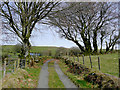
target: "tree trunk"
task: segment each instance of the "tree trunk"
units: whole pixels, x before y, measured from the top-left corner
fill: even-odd
[[[106,52],[110,51],[109,50],[109,47],[106,47]]]
[[[113,45],[110,51],[113,51],[114,50],[114,46]]]
[[[88,53],[92,52],[92,47],[91,46],[90,39],[87,39],[84,35],[84,33],[81,33],[81,35],[83,42],[85,46],[85,51]]]
[[[22,45],[21,52],[21,58],[25,58],[30,52],[30,44],[29,40],[24,40]]]
[[[79,48],[80,48],[82,52],[85,52],[84,47],[79,44],[78,41],[74,41]]]
[[[101,45],[100,52],[102,55],[102,47],[103,41],[103,37],[101,37],[100,39],[101,41]]]
[[[94,32],[93,36],[94,34],[93,39],[93,43],[94,51],[92,52],[97,53],[98,49],[97,44],[97,31],[94,31]]]
[[[88,50],[91,54],[92,50],[91,43],[89,39],[86,41],[88,42],[87,47],[88,45]]]
[[[107,53],[109,51],[109,47],[106,41],[106,51]]]
[[[89,40],[88,39],[84,39],[85,51],[88,53],[92,52],[91,44]]]
[[[115,42],[112,46],[111,50],[109,51],[113,51],[114,50]]]

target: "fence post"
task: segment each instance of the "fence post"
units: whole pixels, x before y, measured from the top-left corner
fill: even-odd
[[[100,60],[98,56],[98,65],[100,71]]]
[[[78,63],[79,61],[79,55],[77,55]]]
[[[32,57],[30,57],[29,62],[29,66],[31,66],[31,61]]]
[[[69,59],[72,60],[71,54],[69,54]]]
[[[16,71],[16,61],[15,59],[14,66],[14,71]]]
[[[69,58],[69,53],[67,52],[68,60]]]
[[[4,70],[3,77],[5,77],[6,71],[6,59],[5,57],[4,64]]]
[[[68,57],[70,61],[70,54]]]
[[[25,60],[25,69],[27,67],[27,63],[28,59],[27,57]]]
[[[83,65],[84,63],[84,55],[82,55],[83,57]]]
[[[91,67],[92,69],[92,66],[91,55],[89,55]]]
[[[119,59],[119,79],[120,77],[120,57]]]
[[[17,68],[19,68],[20,60],[21,59],[18,59]]]
[[[69,55],[67,53],[68,61],[69,59]]]
[[[74,63],[75,62],[75,58],[73,54]]]

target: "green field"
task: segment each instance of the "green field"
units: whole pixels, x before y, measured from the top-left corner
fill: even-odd
[[[31,52],[39,52],[37,53],[42,52],[46,52],[50,51],[54,57],[56,50],[58,47],[46,46],[32,46],[31,48]]]
[[[93,68],[91,69],[99,71],[97,70],[99,70],[98,66],[98,57],[99,55],[100,60],[100,64],[101,70],[100,71],[103,73],[105,73],[113,75],[118,77],[119,72],[118,57],[118,53],[113,53],[111,54],[97,55],[91,55],[92,65]],[[84,58],[84,62],[86,67],[91,68],[90,60],[89,56],[85,56]],[[79,58],[79,61],[82,65],[83,63],[83,58],[81,55]],[[69,58],[74,61],[74,58],[72,57]],[[77,57],[75,57],[75,60],[78,61]]]
[[[58,48],[60,47],[47,46],[32,46],[30,52],[37,53],[43,53],[48,54],[46,53],[51,52],[52,56],[54,56],[57,48]],[[14,51],[15,45],[3,45],[1,49],[2,50],[2,54],[6,53],[13,56],[15,53],[16,55],[15,49]]]

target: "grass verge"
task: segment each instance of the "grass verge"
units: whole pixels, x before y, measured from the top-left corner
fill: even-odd
[[[59,78],[59,77],[56,71],[55,70],[54,65],[54,61],[52,61],[48,63],[48,68],[49,76],[49,80],[48,84],[50,88],[64,88],[64,85]]]
[[[38,83],[38,80],[41,67],[40,69],[40,63],[37,64],[34,65],[36,66],[29,68],[23,69],[19,69],[19,68],[13,73],[7,74],[3,79],[2,87],[5,88],[36,88]]]
[[[67,71],[68,70],[68,66],[66,65],[64,65],[66,64],[61,61],[58,62],[61,69],[64,73],[65,74],[69,77],[69,79],[73,81],[74,84],[81,88],[93,88],[94,86],[90,83],[86,82],[83,78],[85,78],[81,75],[76,75]]]
[[[28,72],[28,76],[30,77],[29,82],[32,82],[33,86],[28,85],[27,88],[37,88],[39,77],[40,71],[41,69],[40,64],[36,64],[35,67],[28,68],[24,69]]]
[[[32,67],[28,67],[24,69],[22,69],[18,68],[14,73],[5,74],[7,75],[3,78],[2,82],[3,81],[2,87],[5,88],[37,88],[39,77],[40,72],[41,68],[42,65],[49,59],[51,58],[49,57],[42,57],[39,63],[34,63],[36,64]],[[8,70],[10,68],[9,66]]]

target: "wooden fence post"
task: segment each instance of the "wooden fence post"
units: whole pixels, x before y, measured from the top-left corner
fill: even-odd
[[[17,68],[19,68],[20,60],[21,59],[18,59]]]
[[[100,60],[98,56],[98,65],[100,71]]]
[[[120,57],[119,59],[119,79],[120,77]]]
[[[69,58],[72,62],[72,58],[70,53],[69,56]]]
[[[79,56],[77,56],[78,61],[79,63]]]
[[[92,66],[91,55],[89,55],[91,67],[92,69]]]
[[[29,66],[31,66],[31,61],[32,57],[30,57],[29,62]]]
[[[14,66],[14,71],[16,71],[16,61],[15,59]]]
[[[68,57],[69,61],[70,59],[70,54]]]
[[[6,59],[5,57],[4,64],[4,70],[3,77],[5,77],[6,71]]]
[[[27,67],[27,63],[28,59],[27,57],[25,60],[25,69]]]
[[[75,58],[73,54],[74,63],[75,62]]]
[[[68,59],[69,61],[69,55],[67,55]]]
[[[83,57],[83,65],[84,63],[84,55],[82,55]]]

